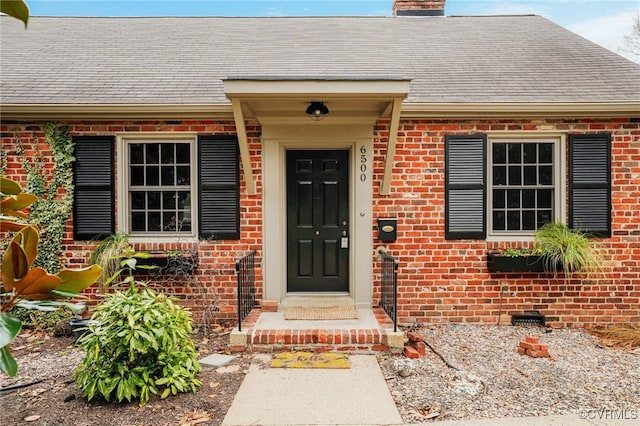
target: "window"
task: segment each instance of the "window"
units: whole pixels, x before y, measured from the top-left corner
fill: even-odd
[[[201,135],[197,137],[172,134],[143,135],[119,137],[116,145],[114,136],[74,136],[75,151],[74,178],[75,184],[73,218],[74,240],[103,239],[118,230],[134,236],[161,238],[199,237],[205,239],[240,239],[239,150],[236,135]],[[118,162],[116,179],[116,156]],[[116,204],[118,213],[116,226]]]
[[[130,235],[147,234],[164,234],[189,235],[193,234],[194,208],[191,201],[195,199],[193,168],[194,141],[136,141],[127,143],[126,156],[128,184],[126,189],[127,227]]]
[[[550,221],[566,221],[570,227],[580,229],[596,236],[606,237],[611,235],[611,135],[607,133],[595,134],[572,134],[567,137],[561,136],[526,133],[520,135],[448,135],[445,139],[445,239],[482,239],[489,237],[503,238],[531,236],[537,228]],[[565,158],[565,139],[568,144],[568,162]]]
[[[497,235],[512,234],[530,234],[543,225],[553,221],[560,215],[556,209],[559,204],[555,200],[556,194],[560,191],[558,187],[559,181],[556,177],[560,139],[510,140],[490,140],[489,170],[489,194],[491,198],[489,218],[491,234]]]

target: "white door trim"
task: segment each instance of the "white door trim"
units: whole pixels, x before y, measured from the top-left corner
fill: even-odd
[[[373,125],[325,125],[311,121],[309,125],[264,125],[262,129],[263,159],[263,227],[264,231],[263,248],[263,297],[268,300],[282,300],[286,295],[286,191],[285,154],[287,149],[350,149],[350,242],[350,262],[349,293],[358,308],[370,308],[372,301],[373,269],[372,262],[373,251],[372,210],[373,193],[371,164],[373,159]]]

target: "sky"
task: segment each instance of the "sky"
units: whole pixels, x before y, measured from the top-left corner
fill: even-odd
[[[282,0],[278,1],[260,0],[26,0],[32,16],[390,16],[392,0],[344,0],[340,1],[322,0]],[[543,16],[588,39],[640,64],[640,56],[625,52],[624,36],[632,33],[633,19],[640,11],[640,0],[447,0],[445,15],[489,15],[512,14],[535,14]]]

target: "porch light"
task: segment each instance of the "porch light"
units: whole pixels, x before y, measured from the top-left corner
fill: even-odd
[[[316,101],[312,101],[306,110],[306,114],[308,114],[313,121],[319,121],[323,119],[326,114],[330,113],[328,107],[322,102]]]

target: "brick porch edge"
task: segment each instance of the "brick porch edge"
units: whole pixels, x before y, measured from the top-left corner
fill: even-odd
[[[336,351],[357,353],[384,351],[400,352],[404,346],[404,334],[400,332],[393,332],[393,323],[381,308],[372,308],[380,328],[372,329],[254,329],[255,324],[261,313],[260,309],[254,309],[243,322],[241,331],[234,329],[230,336],[230,347],[233,352],[241,352],[246,350],[261,352],[288,351],[308,351],[321,352]]]

